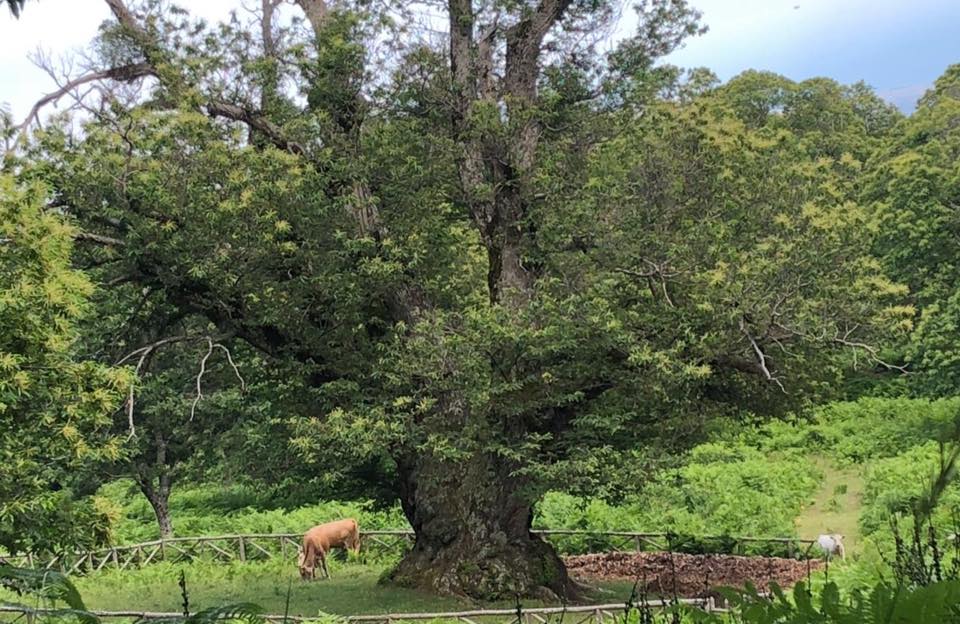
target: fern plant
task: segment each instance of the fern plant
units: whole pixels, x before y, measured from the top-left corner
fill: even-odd
[[[154,618],[139,620],[138,622],[144,624],[148,623],[153,624],[212,624],[225,621],[234,622],[245,622],[249,624],[266,624],[267,620],[263,617],[262,610],[259,606],[252,603],[239,603],[202,610],[192,614],[175,616],[167,618]]]
[[[753,586],[741,591],[724,590],[725,594],[734,612],[734,616],[702,615],[695,621],[708,622],[735,622],[742,624],[943,624],[960,623],[960,581],[944,581],[923,586],[911,587],[899,587],[883,583],[877,585],[869,592],[853,591],[848,600],[843,600],[836,583],[827,583],[819,596],[814,597],[805,584],[797,584],[789,598],[779,587],[771,586],[771,597],[761,596]]]

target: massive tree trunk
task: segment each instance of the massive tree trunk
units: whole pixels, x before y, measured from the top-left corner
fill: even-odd
[[[522,12],[515,23],[504,30],[495,16],[488,24],[479,24],[473,0],[449,0],[450,58],[454,98],[452,121],[454,137],[463,145],[458,167],[463,196],[488,254],[488,284],[491,303],[520,311],[534,294],[537,272],[523,263],[524,254],[533,242],[524,191],[535,163],[540,127],[535,113],[541,49],[547,33],[561,19],[573,0],[541,0],[533,10]],[[552,546],[531,533],[532,502],[524,496],[525,483],[515,476],[517,465],[475,450],[467,459],[454,463],[420,453],[400,463],[402,506],[416,533],[416,545],[395,570],[393,579],[406,585],[486,599],[511,597],[515,595],[573,598],[577,590]],[[478,104],[503,106],[511,123],[519,125],[517,139],[509,147],[477,130],[473,116]],[[502,81],[491,79],[499,37],[506,48]]]
[[[462,462],[454,463],[420,455],[400,464],[400,494],[403,509],[416,534],[415,545],[392,573],[392,580],[402,585],[447,594],[458,594],[486,600],[512,598],[517,595],[554,599],[574,599],[578,592],[554,548],[530,531],[533,514],[531,502],[520,493],[524,483],[511,475],[513,467],[499,458],[477,455]]]

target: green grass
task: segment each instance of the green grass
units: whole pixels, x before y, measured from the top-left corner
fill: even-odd
[[[838,467],[826,457],[812,455],[810,459],[824,475],[822,483],[813,500],[796,519],[796,531],[801,538],[814,539],[820,534],[829,533],[838,533],[845,536],[844,545],[848,556],[859,551],[861,540],[858,522],[862,506],[863,479],[860,473],[860,467],[856,465]]]
[[[290,591],[290,615],[313,616],[323,613],[346,615],[410,612],[439,612],[478,607],[513,608],[512,602],[482,604],[379,583],[384,568],[352,563],[330,562],[331,579],[305,582],[300,579],[296,567],[287,562],[270,561],[261,563],[197,564],[188,565],[160,563],[140,570],[108,571],[73,579],[89,608],[96,610],[135,610],[180,612],[182,600],[178,581],[181,570],[185,573],[191,611],[238,602],[251,602],[260,605],[266,613],[283,614]],[[593,587],[587,599],[592,602],[622,602],[630,595],[631,583],[617,580]],[[544,606],[536,601],[523,601],[524,606]],[[13,598],[0,591],[0,601]]]
[[[340,566],[331,563],[331,580],[302,581],[295,566],[281,562],[258,563],[214,565],[204,564],[196,566],[159,564],[148,569],[105,573],[77,580],[77,585],[89,608],[109,610],[132,609],[158,611],[178,611],[182,601],[177,581],[180,570],[185,571],[188,593],[192,610],[239,602],[250,602],[260,605],[267,613],[284,614],[288,589],[290,593],[290,614],[308,616],[324,612],[344,615],[404,611],[453,610],[463,605],[454,599],[438,597],[407,589],[377,583],[383,568],[358,565]]]

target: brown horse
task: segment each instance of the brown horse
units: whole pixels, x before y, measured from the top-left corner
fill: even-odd
[[[312,527],[304,536],[298,560],[299,571],[302,579],[306,580],[315,578],[315,570],[318,559],[325,577],[329,579],[330,575],[326,563],[326,556],[332,548],[341,548],[358,553],[360,548],[360,540],[358,524],[356,520],[350,518],[327,523]]]

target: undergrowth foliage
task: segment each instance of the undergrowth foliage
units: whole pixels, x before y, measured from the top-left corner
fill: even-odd
[[[96,614],[88,610],[78,590],[66,576],[57,572],[26,569],[0,564],[0,586],[15,593],[23,602],[1,604],[18,608],[32,619],[38,617],[48,621],[76,621],[82,624],[98,624],[101,620]],[[180,573],[183,602],[183,611],[181,615],[162,618],[141,618],[138,622],[152,622],[158,624],[206,624],[226,621],[253,624],[264,624],[268,621],[263,617],[261,608],[251,603],[238,603],[214,607],[190,613],[188,592],[185,577]],[[37,606],[27,605],[26,601],[34,602]]]

